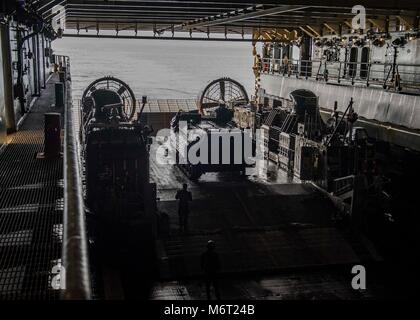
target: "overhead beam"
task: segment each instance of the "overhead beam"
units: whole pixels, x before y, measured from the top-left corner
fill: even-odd
[[[68,16],[81,17],[87,17],[85,16],[93,17],[99,19],[106,16],[111,17],[149,17],[153,18],[158,19],[162,17],[181,18],[186,19],[189,17],[201,17],[204,15],[197,14],[191,13],[193,14],[185,14],[181,13],[179,14],[173,15],[169,13],[150,13],[146,12],[142,13],[117,12],[90,13],[70,12],[66,12]]]
[[[385,30],[385,26],[386,22],[384,20],[374,19],[367,19],[368,23],[369,22],[376,28],[381,32]]]
[[[142,39],[165,40],[184,40],[203,41],[207,41],[240,42],[281,42],[273,38],[272,40],[262,39],[243,38],[228,38],[220,37],[216,38],[200,37],[177,37],[155,36],[141,36],[119,35],[83,34],[69,34],[65,33],[67,34],[63,34],[63,37],[67,37],[90,38],[97,38],[120,39]]]
[[[312,6],[321,6],[342,7],[351,8],[355,5],[364,5],[368,10],[381,9],[404,9],[411,10],[415,8],[416,2],[412,0],[333,0],[335,1],[327,0],[281,0],[281,5]],[[245,0],[247,1],[239,0],[179,0],[135,1],[114,1],[110,0],[105,3],[110,4],[127,5],[132,5],[144,3],[157,3],[168,6],[175,5],[180,3],[189,4],[193,6],[197,4],[210,5],[248,6],[251,6],[256,4],[267,5],[279,5],[279,1],[273,0],[261,0],[255,1]],[[68,3],[77,4],[104,4],[104,1],[67,0]]]
[[[309,36],[313,38],[316,38],[317,36],[317,35],[311,32],[302,26],[299,26],[299,29]]]
[[[178,23],[182,23],[183,19],[178,20],[174,19],[157,20],[151,17],[138,18],[116,17],[104,17],[99,21],[93,17],[70,17],[68,15],[66,19],[67,29],[78,21],[83,22],[87,21],[100,24],[109,22],[128,23],[132,23],[147,24],[156,23],[161,26],[166,25],[165,29],[171,30],[172,24]],[[302,20],[294,19],[282,19],[277,21],[267,22],[262,23],[257,21],[241,22],[237,22],[226,25],[218,25],[210,27],[211,29],[228,27],[231,28],[236,28],[237,31],[241,32],[240,28],[252,28],[250,27],[259,28],[296,28],[302,25]],[[315,27],[319,25],[319,21],[315,20],[305,19],[307,24],[315,29],[317,33],[321,33]],[[351,24],[348,28],[351,29]],[[337,21],[339,24],[341,21]],[[177,31],[181,31],[178,28]]]
[[[37,8],[37,11],[41,14],[42,14],[54,8],[54,6],[59,5],[63,5],[68,0],[49,0],[51,1],[46,1],[44,4]]]
[[[281,5],[312,6],[324,6],[352,8],[355,5],[361,5],[365,6],[367,10],[382,9],[396,9],[400,10],[404,9],[409,10],[416,8],[416,2],[412,0],[333,0],[335,1],[327,0],[281,0]],[[159,0],[153,1],[149,0],[143,1],[116,1],[108,0],[105,4],[113,5],[117,4],[122,6],[127,5],[133,5],[145,3],[154,3],[169,6],[176,5],[181,3],[193,6],[198,5],[223,5],[236,7],[238,8],[244,6],[252,6],[256,4],[267,5],[279,5],[279,1],[275,0],[261,0],[255,1],[245,0],[247,1],[239,0]],[[75,4],[104,4],[104,1],[67,0],[68,3]]]
[[[108,2],[101,2],[97,1],[93,2],[81,2],[78,4],[67,2],[66,6],[69,8],[90,9],[95,9],[108,8],[113,9],[123,8],[129,10],[140,10],[149,8],[158,9],[166,8],[167,9],[189,9],[193,10],[202,9],[200,10],[210,9],[221,12],[235,10],[239,8],[244,8],[247,6],[245,4],[241,5],[213,4],[213,5],[197,3],[193,4],[186,2],[177,2],[170,4],[164,4],[157,2],[150,1],[148,2],[130,2],[127,4],[115,4]]]
[[[90,9],[78,8],[72,8],[66,7],[66,11],[70,13],[88,13],[95,14],[107,12],[116,13],[127,13],[131,14],[148,13],[152,14],[161,13],[165,13],[177,15],[180,14],[188,15],[189,14],[198,14],[207,16],[208,15],[217,14],[221,11],[215,10],[202,8],[197,10],[185,8],[186,9],[177,9],[155,8],[133,9],[122,9],[118,8],[114,9],[110,8]]]
[[[324,26],[333,33],[335,34],[339,34],[338,28],[335,28],[331,25],[327,23],[323,23]]]
[[[306,25],[306,29],[307,27],[312,33],[316,35],[316,37],[320,37],[321,36],[321,32],[319,32],[309,25]]]
[[[408,17],[398,16],[396,17],[399,19],[400,23],[407,27],[408,29],[412,29],[413,27],[413,26],[409,21],[408,23],[409,18]]]
[[[231,17],[216,19],[213,21],[209,21],[198,23],[187,24],[188,26],[192,25],[196,27],[205,27],[235,22],[252,19],[264,17],[281,13],[289,12],[299,10],[307,9],[308,7],[284,6],[279,7],[275,7],[270,9],[256,11],[254,12],[235,15]]]
[[[346,21],[343,21],[346,26],[351,29],[353,28],[351,24],[348,20],[344,20]]]
[[[109,2],[101,3],[101,5],[91,5],[90,1],[89,4],[77,5],[66,3],[65,6],[68,11],[80,10],[87,11],[99,11],[103,10],[120,11],[129,11],[133,12],[146,10],[155,11],[161,11],[165,10],[170,11],[186,10],[195,11],[214,11],[219,14],[237,10],[242,10],[247,7],[229,7],[225,6],[215,7],[209,5],[205,6],[198,4],[193,5],[182,3],[177,3],[165,6],[161,5],[155,5],[155,3],[149,4],[142,2],[138,5],[125,6],[119,5],[113,5]],[[310,11],[306,12],[295,11],[303,15],[320,16],[330,16],[345,15],[351,17],[355,15],[348,8],[330,7],[313,7]],[[415,11],[387,10],[376,9],[374,10],[367,10],[367,17],[374,18],[377,16],[398,15],[409,16],[415,16]]]

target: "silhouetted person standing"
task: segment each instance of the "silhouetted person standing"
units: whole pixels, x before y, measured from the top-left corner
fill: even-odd
[[[202,254],[201,259],[201,266],[205,276],[206,287],[207,299],[210,300],[211,298],[211,286],[213,286],[215,293],[217,299],[220,300],[220,294],[218,284],[218,277],[220,269],[220,264],[219,257],[215,249],[215,243],[210,239],[207,244],[207,250]]]
[[[188,232],[188,219],[190,211],[189,208],[189,202],[192,201],[192,194],[187,189],[187,184],[184,183],[182,189],[177,192],[175,198],[180,201],[179,202],[178,212],[179,216],[179,224],[181,232]]]

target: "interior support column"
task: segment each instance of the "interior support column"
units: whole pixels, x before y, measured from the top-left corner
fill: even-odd
[[[9,25],[5,24],[1,24],[0,27],[2,46],[2,54],[4,86],[5,110],[7,133],[11,133],[16,131],[16,126],[14,108],[13,85],[11,58],[10,34]]]

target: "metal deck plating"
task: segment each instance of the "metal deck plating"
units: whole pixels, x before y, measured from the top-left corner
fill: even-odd
[[[48,83],[43,95],[36,101],[26,118],[20,130],[12,136],[8,144],[0,155],[0,162],[2,169],[0,177],[0,299],[58,299],[58,291],[52,290],[50,285],[52,276],[51,271],[53,267],[61,258],[63,207],[63,166],[62,159],[37,159],[36,154],[43,151],[44,129],[44,112],[52,111],[50,107],[54,100],[54,85],[58,80],[58,76],[53,76]],[[54,112],[64,112],[54,108]]]

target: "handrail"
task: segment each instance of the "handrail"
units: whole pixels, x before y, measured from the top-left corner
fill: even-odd
[[[350,176],[346,176],[338,178],[333,180],[333,195],[339,196],[348,191],[352,190],[354,185],[354,180],[355,176],[353,175],[348,175]]]
[[[327,82],[332,80],[338,83],[345,82],[364,84],[368,86],[376,84],[385,88],[393,86],[393,80],[389,72],[393,66],[393,62],[368,62],[364,63],[360,62],[335,61],[319,60],[303,60],[289,59],[286,67],[282,59],[268,58],[262,58],[261,71],[264,73],[300,78],[313,78],[318,81],[323,80]],[[406,88],[420,89],[420,64],[415,64],[397,63],[396,66],[402,86]]]
[[[86,300],[91,298],[90,278],[88,253],[82,188],[82,184],[78,146],[77,133],[74,126],[75,122],[71,99],[67,99],[64,120],[64,206],[62,258],[64,268],[65,282],[65,287],[62,293],[62,299],[71,300]],[[56,59],[62,60],[66,66],[66,71],[69,70],[70,62],[68,56],[56,56]],[[67,97],[71,96],[71,90],[65,90]]]

